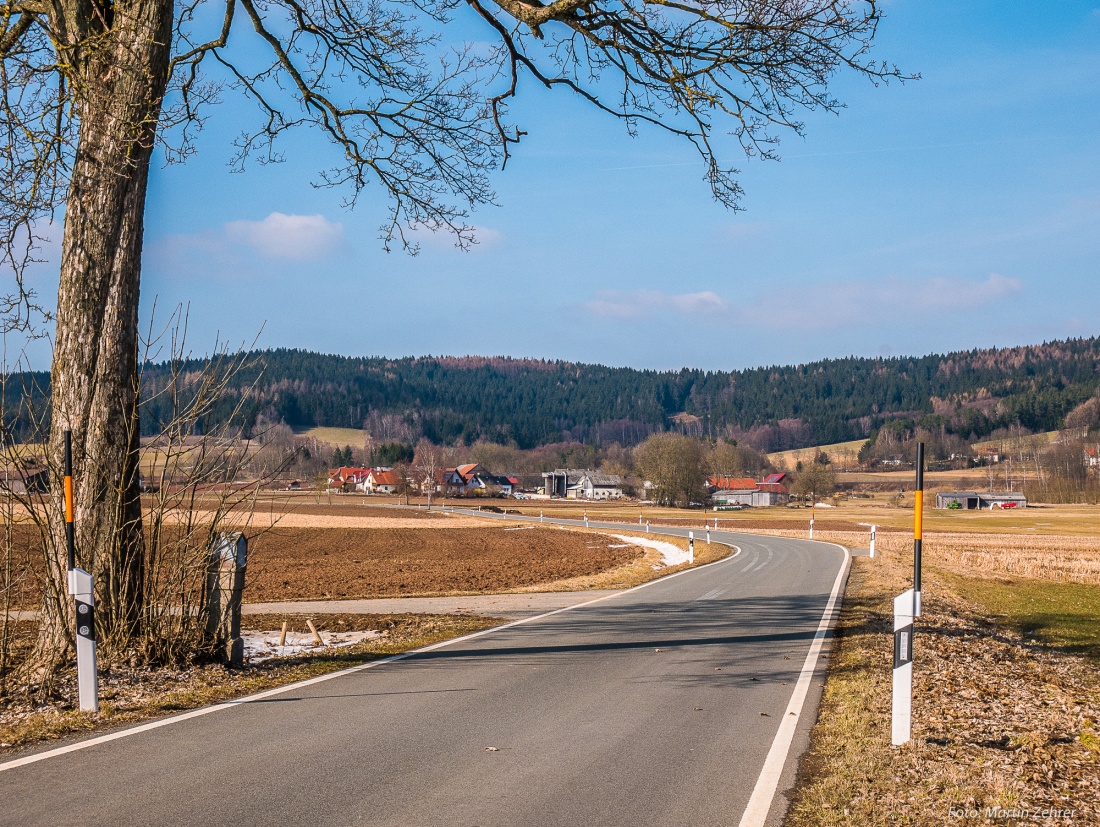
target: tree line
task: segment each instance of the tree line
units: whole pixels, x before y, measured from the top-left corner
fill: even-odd
[[[695,436],[730,439],[766,452],[861,439],[920,428],[954,448],[1017,426],[1033,432],[1060,429],[1067,414],[1100,389],[1100,340],[1089,338],[1002,350],[978,350],[913,358],[850,358],[736,371],[654,371],[540,360],[468,358],[353,358],[285,348],[252,353],[198,429],[222,426],[232,414],[243,417],[246,430],[261,422],[284,422],[295,430],[318,426],[364,428],[378,441],[414,445],[422,437],[440,445],[470,445],[480,441],[528,449],[556,443],[637,445],[654,433],[669,430]],[[155,436],[173,416],[167,385],[190,375],[201,375],[207,362],[196,358],[181,365],[145,365],[142,381],[141,431]],[[8,382],[7,427],[17,432],[29,418],[20,412],[49,404],[49,375],[39,373],[26,382]]]

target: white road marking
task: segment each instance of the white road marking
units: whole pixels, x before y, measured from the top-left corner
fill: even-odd
[[[836,579],[828,602],[803,666],[797,683],[738,827],[763,827],[774,799],[782,773],[796,730],[825,636],[834,621],[838,599],[845,581],[851,560],[851,554],[847,548],[831,543],[844,551],[845,559]]]
[[[544,619],[551,616],[637,591],[682,575],[730,562],[741,553],[741,548],[733,543],[723,543],[737,550],[733,555],[711,563],[679,571],[625,590],[477,632],[410,651],[285,686],[275,688],[246,697],[195,710],[49,750],[0,763],[0,772],[6,771],[170,725],[300,689],[435,650],[481,637],[498,631]]]
[[[695,602],[715,599],[722,595],[728,589],[722,588],[716,588],[691,601]]]

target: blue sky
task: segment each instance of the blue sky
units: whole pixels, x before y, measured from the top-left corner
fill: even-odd
[[[342,193],[311,187],[326,151],[319,138],[296,138],[283,164],[229,173],[230,142],[252,111],[228,103],[216,110],[193,161],[153,172],[147,218],[143,308],[147,319],[155,296],[159,314],[179,303],[190,303],[189,345],[202,353],[218,338],[268,347],[297,347],[351,355],[484,354],[563,359],[640,367],[729,369],[849,355],[895,355],[1020,344],[1100,332],[1100,2],[948,2],[944,0],[890,0],[874,51],[922,80],[876,87],[855,76],[837,76],[832,89],[848,106],[838,114],[807,114],[805,138],[785,134],[779,162],[745,161],[731,140],[725,157],[742,168],[743,212],[730,213],[712,201],[691,148],[649,129],[632,140],[618,123],[562,93],[546,94],[527,83],[512,116],[530,132],[495,182],[500,207],[483,207],[473,215],[482,243],[471,252],[456,251],[446,237],[424,237],[420,256],[384,252],[376,232],[385,212],[377,188],[370,188],[355,211],[341,208]],[[38,277],[43,294],[55,289],[46,267]]]

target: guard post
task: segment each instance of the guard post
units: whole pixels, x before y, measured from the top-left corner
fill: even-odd
[[[892,706],[892,744],[897,746],[908,742],[911,738],[912,682],[912,652],[915,606],[915,591],[911,589],[894,598],[894,644]]]
[[[694,563],[694,532],[689,530],[689,563],[693,565]]]
[[[98,713],[98,683],[94,607],[94,582],[91,573],[76,566],[75,541],[74,504],[71,431],[63,431],[64,458],[64,498],[67,558],[68,592],[75,600],[75,623],[78,678],[79,709]]]
[[[923,492],[924,482],[924,442],[918,442],[917,449],[914,512],[914,589],[913,612],[915,617],[920,617],[922,613],[922,584],[921,579],[922,557]]]
[[[872,523],[871,527],[870,538],[870,549],[869,554],[870,558],[875,558],[876,529],[876,525]]]
[[[247,540],[242,532],[216,534],[212,544],[207,580],[207,636],[213,645],[216,654],[222,662],[232,666],[240,666],[243,662],[243,641],[240,635],[242,594],[244,586],[247,561]]]

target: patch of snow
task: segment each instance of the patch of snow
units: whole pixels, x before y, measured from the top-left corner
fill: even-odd
[[[279,646],[280,631],[242,631],[241,635],[244,645],[244,656],[254,663],[262,662],[277,657],[289,657],[308,652],[320,651],[328,647],[348,647],[381,636],[381,632],[375,630],[349,632],[320,632],[321,636],[325,643],[324,647],[318,644],[311,633],[287,633],[285,645]]]
[[[835,505],[819,502],[815,504],[815,508],[835,508]]]
[[[528,530],[536,528],[536,526],[519,526],[515,527],[511,527],[503,529],[505,531],[509,531]]]
[[[623,543],[619,544],[610,544],[606,547],[611,548],[622,548],[629,547],[634,544],[628,543]]]
[[[662,553],[662,566],[672,566],[687,562],[689,558],[688,552],[669,542],[622,535],[608,535],[624,541],[628,544],[652,548]]]

